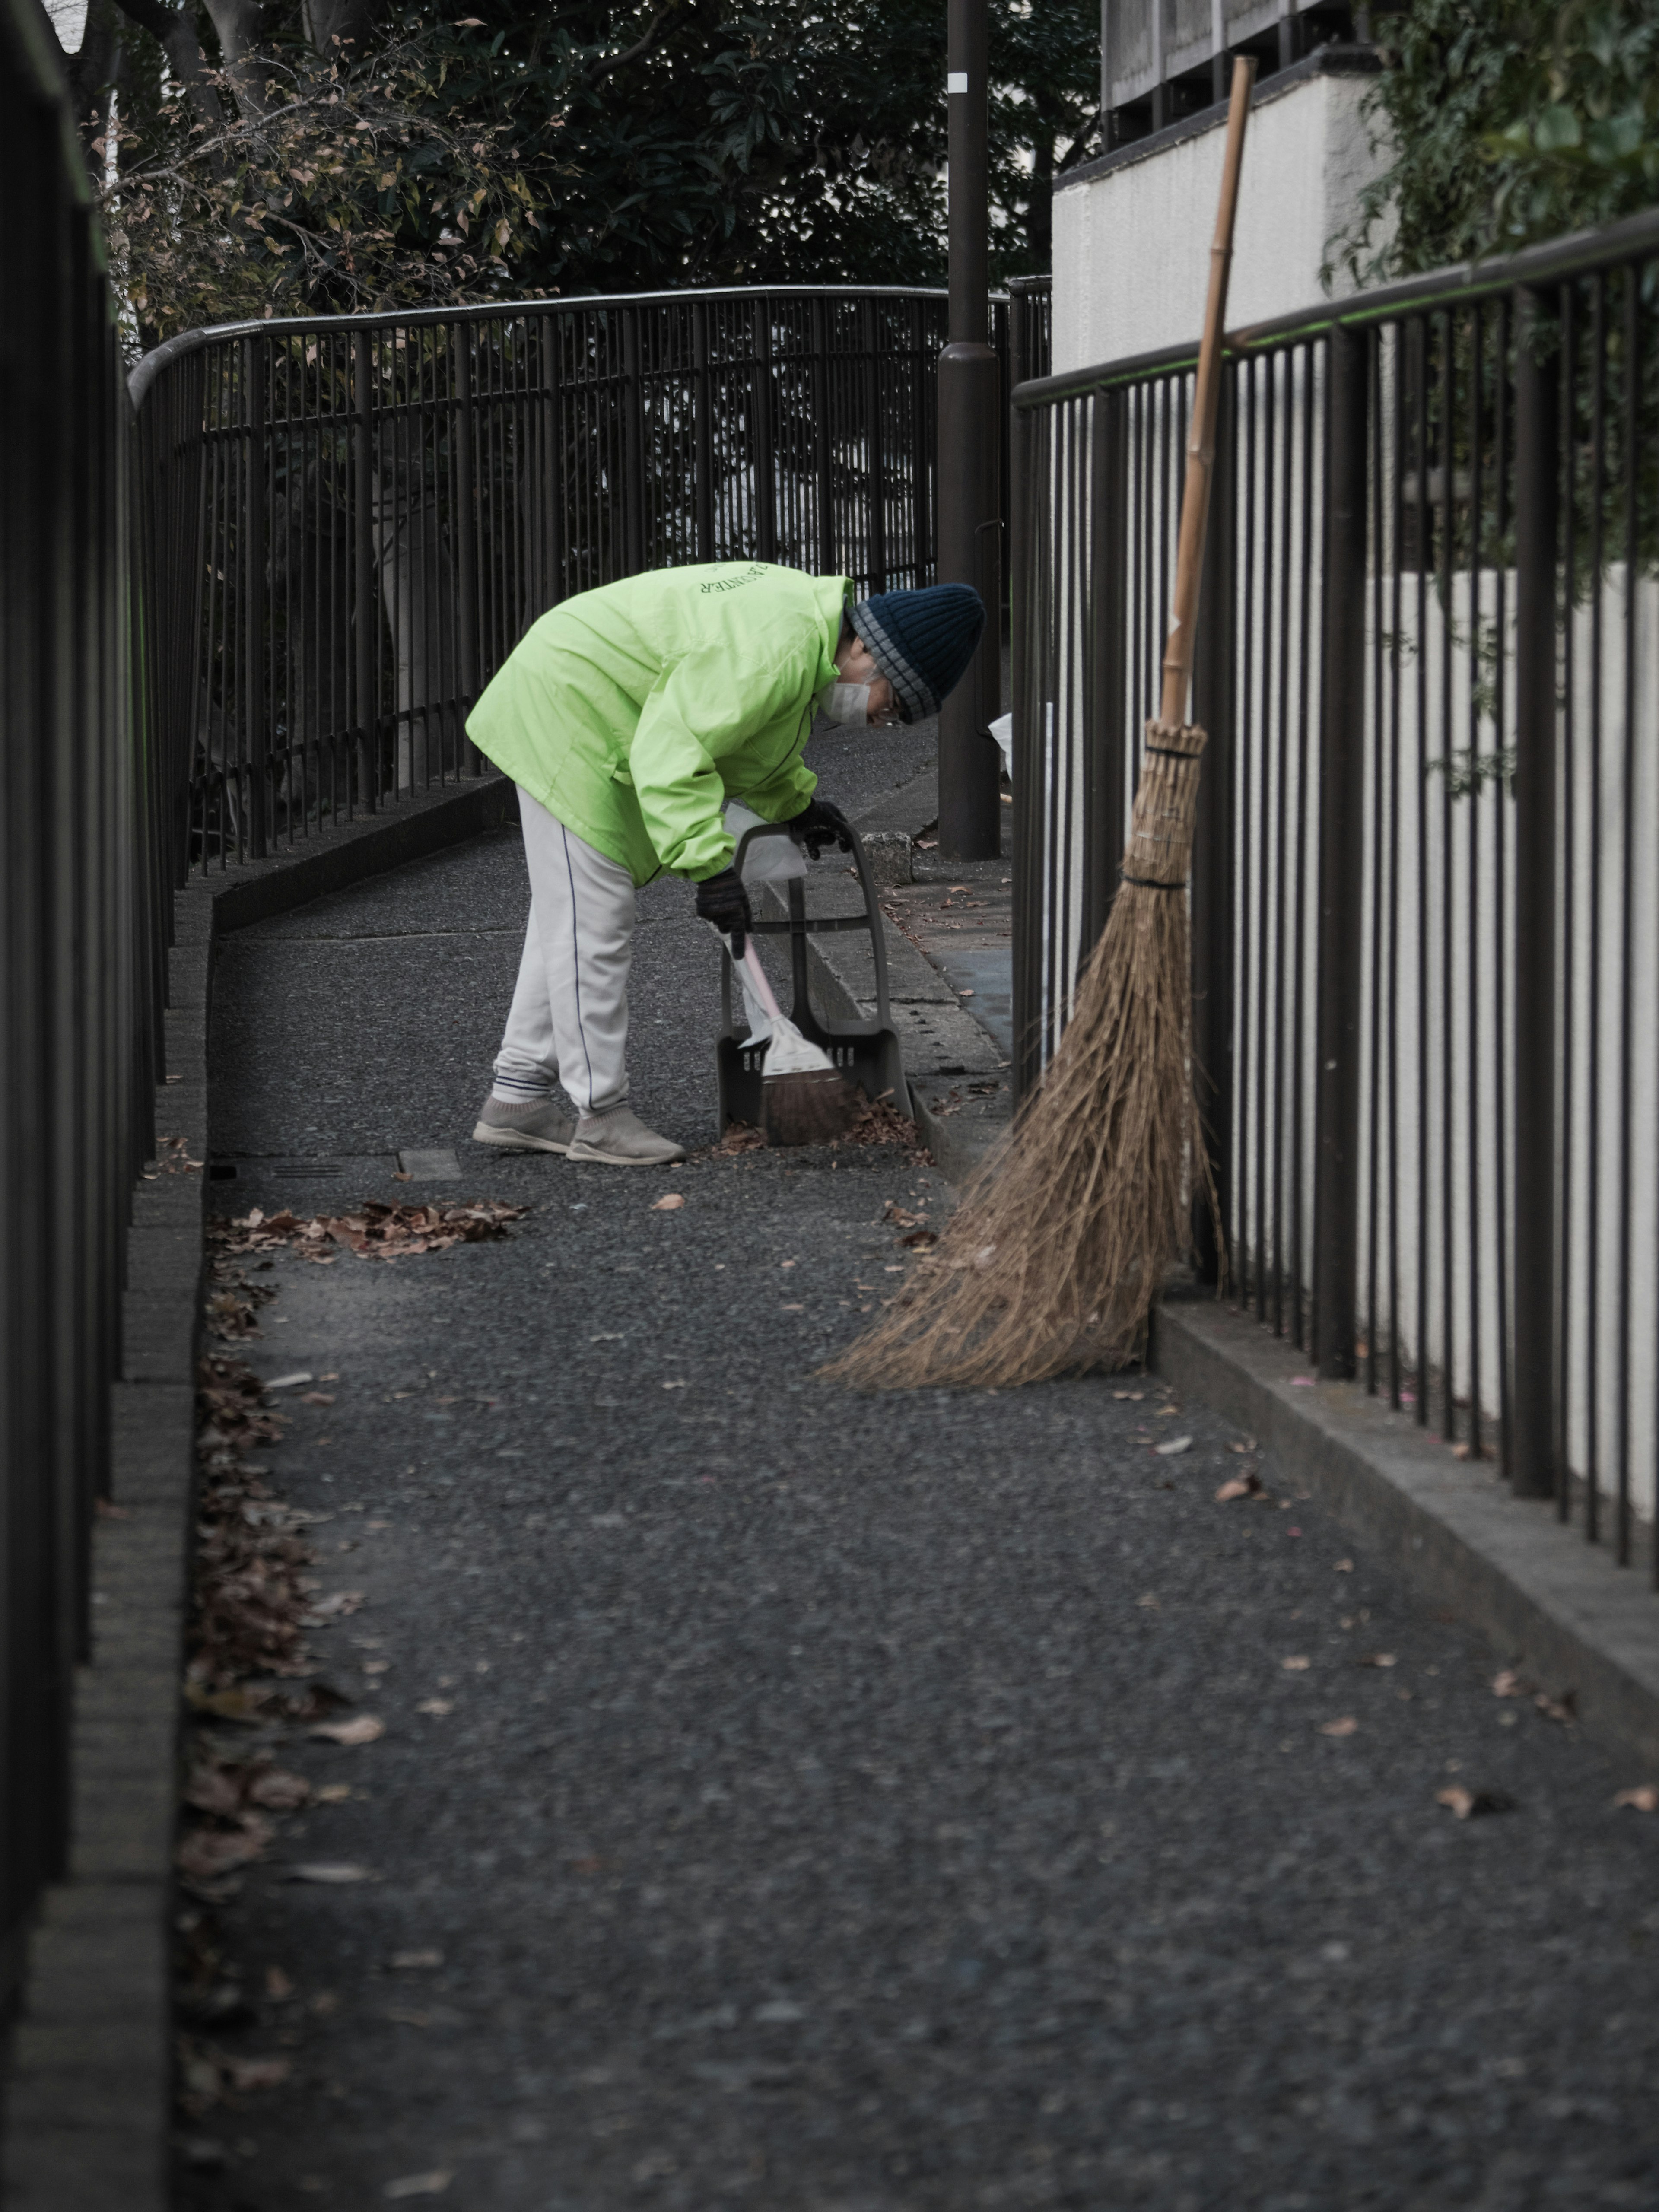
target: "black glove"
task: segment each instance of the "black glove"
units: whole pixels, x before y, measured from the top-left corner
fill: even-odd
[[[801,813],[790,820],[787,826],[797,842],[802,844],[815,860],[818,858],[823,847],[832,842],[848,854],[854,850],[853,831],[843,812],[830,801],[814,797]]]
[[[746,890],[736,869],[731,867],[697,883],[696,889],[696,910],[698,916],[713,923],[723,933],[730,934],[732,958],[740,961],[744,956],[746,935],[752,927],[752,916]]]

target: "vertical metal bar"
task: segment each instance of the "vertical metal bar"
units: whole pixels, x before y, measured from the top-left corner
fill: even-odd
[[[1214,457],[1193,686],[1193,713],[1207,734],[1199,792],[1192,871],[1193,1056],[1200,1087],[1217,1213],[1200,1194],[1194,1200],[1194,1237],[1200,1279],[1217,1285],[1227,1273],[1226,1235],[1232,1200],[1231,1149],[1235,1075],[1233,1052],[1234,658],[1235,654],[1237,370],[1224,366],[1214,433]]]
[[[1088,642],[1094,661],[1087,702],[1091,719],[1089,750],[1085,765],[1085,839],[1084,870],[1085,953],[1103,930],[1115,888],[1125,842],[1123,802],[1125,730],[1134,719],[1126,691],[1128,648],[1126,580],[1131,563],[1127,540],[1126,394],[1111,390],[1094,394],[1091,411],[1093,472],[1090,506],[1089,592],[1091,613]],[[1023,495],[1017,472],[1011,475],[1011,497],[1017,502]]]
[[[1328,355],[1327,546],[1319,782],[1319,880],[1315,1293],[1319,1372],[1328,1378],[1346,1378],[1354,1374],[1361,1040],[1364,851],[1364,602],[1367,516],[1366,483],[1369,392],[1364,337],[1340,324],[1331,331]]]
[[[776,560],[778,486],[775,442],[775,368],[774,355],[773,310],[769,298],[763,295],[755,305],[759,324],[755,380],[756,427],[755,442],[756,502],[758,522],[757,545],[760,560],[769,562]],[[915,465],[920,471],[920,455]]]
[[[620,308],[623,343],[622,391],[623,418],[621,459],[623,475],[622,503],[624,526],[624,574],[637,574],[644,566],[646,538],[643,392],[641,375],[640,317],[643,310],[630,305]]]
[[[374,583],[374,472],[373,402],[373,339],[368,331],[359,326],[353,333],[353,379],[355,389],[353,534],[354,556],[355,721],[357,732],[355,804],[365,811],[374,811],[378,803],[378,717],[379,616]]]
[[[473,327],[469,321],[452,326],[452,363],[459,356],[459,374],[452,365],[451,386],[453,404],[455,470],[454,499],[459,607],[456,612],[457,679],[456,743],[445,748],[442,765],[446,776],[452,760],[466,773],[480,773],[481,759],[465,736],[465,722],[477,698],[479,603],[477,555],[480,518],[475,477],[476,370]]]
[[[1511,1480],[1516,1495],[1546,1497],[1554,1490],[1557,1269],[1556,874],[1559,465],[1555,300],[1528,289],[1521,294],[1516,352],[1516,940],[1513,1352],[1514,1452]]]
[[[1624,583],[1621,705],[1623,725],[1620,987],[1620,1082],[1617,1391],[1619,1414],[1615,1541],[1618,1565],[1631,1565],[1633,1522],[1631,1491],[1632,1411],[1631,1370],[1634,1086],[1635,841],[1638,732],[1637,684],[1638,580],[1638,487],[1642,476],[1641,444],[1643,356],[1639,270],[1629,264],[1620,271],[1624,289],[1622,340],[1623,407],[1619,460],[1623,477],[1621,527]]]
[[[812,335],[811,384],[815,401],[813,437],[817,464],[817,570],[826,576],[838,572],[834,506],[834,409],[830,350],[832,319],[827,301],[819,296],[811,301],[811,326]]]
[[[715,559],[714,421],[716,396],[711,365],[708,302],[699,300],[692,302],[693,359],[692,395],[695,432],[695,482],[696,557],[702,563]]]
[[[887,477],[882,414],[880,335],[881,321],[877,301],[867,298],[862,302],[863,333],[866,357],[864,379],[866,481],[865,501],[867,517],[867,561],[870,592],[881,593],[889,588],[886,517]]]

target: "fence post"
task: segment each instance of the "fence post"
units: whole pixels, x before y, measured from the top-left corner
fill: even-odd
[[[1193,713],[1208,735],[1200,784],[1192,874],[1193,1052],[1219,1212],[1219,1225],[1206,1201],[1194,1206],[1194,1238],[1200,1280],[1214,1285],[1226,1271],[1226,1224],[1231,1212],[1234,1089],[1233,1016],[1234,670],[1237,376],[1231,364],[1224,367],[1216,422],[1209,518],[1194,673]]]
[[[964,676],[940,708],[939,742],[939,846],[942,859],[994,859],[1000,848],[1000,756],[988,730],[1001,712],[1000,517],[999,466],[1000,371],[988,338],[988,11],[987,0],[947,0],[950,331],[938,368],[939,476],[938,480],[939,580],[975,586],[986,605],[987,625]]]
[[[1365,335],[1338,324],[1328,338],[1328,439],[1326,459],[1326,560],[1319,792],[1319,887],[1316,1038],[1314,1340],[1321,1376],[1346,1379],[1355,1372],[1361,1032],[1367,526],[1368,351]]]
[[[1559,465],[1559,359],[1552,332],[1554,302],[1528,289],[1520,295],[1516,343],[1516,900],[1514,1088],[1512,1486],[1517,1496],[1553,1495],[1558,1474],[1556,1193],[1557,1189],[1556,910]]]
[[[267,368],[264,337],[257,334],[245,340],[244,408],[246,428],[246,501],[241,533],[240,586],[245,596],[242,614],[244,743],[246,747],[247,834],[246,858],[268,857],[268,687],[265,665],[268,551],[266,542],[266,465],[265,433]]]
[[[1042,1055],[1035,1029],[1041,1012],[1042,888],[1040,880],[1042,764],[1045,746],[1039,684],[1032,678],[1045,665],[1041,640],[1036,634],[1040,603],[1033,517],[1041,517],[1046,477],[1036,477],[1040,439],[1035,410],[1010,407],[1011,458],[1010,542],[1012,696],[1013,724],[1013,915],[1012,1097],[1016,1109],[1041,1076]]]

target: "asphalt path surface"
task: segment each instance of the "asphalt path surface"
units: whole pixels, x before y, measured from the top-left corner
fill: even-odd
[[[213,1145],[243,1164],[216,1203],[338,1210],[345,1199],[494,1196],[532,1207],[509,1241],[389,1264],[278,1258],[252,1364],[333,1378],[266,1460],[283,1496],[317,1514],[323,1583],[364,1592],[362,1609],[313,1638],[320,1674],[387,1728],[355,1751],[290,1735],[282,1761],[352,1795],[289,1820],[220,1918],[249,2016],[216,2041],[295,2071],[185,2125],[176,2201],[198,2212],[434,2201],[451,2212],[896,2212],[1061,2206],[1092,2212],[1423,2212],[1659,2205],[1659,1818],[1613,1807],[1637,1774],[1491,1682],[1502,1657],[1425,1606],[1206,1412],[1131,1376],[1009,1392],[860,1398],[812,1376],[915,1263],[883,1208],[946,1210],[949,1189],[896,1147],[703,1158],[659,1172],[488,1154],[468,1142],[515,969],[526,895],[517,838],[498,835],[232,939],[216,970]],[[647,1119],[696,1146],[712,1135],[715,959],[683,885],[644,893],[634,997],[635,1101]],[[464,1164],[460,1184],[392,1184],[394,1149],[450,1145]],[[1513,1803],[1460,1823],[1436,1794],[1460,1785]],[[356,1863],[373,1878],[333,1887],[290,1878],[310,1861]],[[1259,1463],[1268,1501],[1216,1504],[1218,1485]]]

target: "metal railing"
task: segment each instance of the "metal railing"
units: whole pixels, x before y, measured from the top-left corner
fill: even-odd
[[[1231,1296],[1334,1376],[1358,1373],[1367,1387],[1612,1543],[1621,1562],[1650,1549],[1659,1383],[1659,216],[1358,297],[1234,337],[1227,365],[1193,710],[1209,732],[1194,878],[1194,1036],[1220,1192]],[[1164,634],[1194,356],[1177,350],[1024,385],[1013,397],[1014,686],[1019,833],[1015,983],[1018,1081],[1029,1089],[1062,1031],[1073,982],[1110,900]]]
[[[88,1651],[89,1533],[109,1468],[110,1385],[119,1371],[121,1294],[130,1190],[151,1150],[167,929],[157,769],[137,667],[146,631],[131,498],[130,406],[82,155],[70,127],[52,27],[32,0],[0,0],[0,170],[8,219],[0,235],[0,289],[13,319],[3,350],[7,434],[0,447],[0,2022],[15,2006],[34,1899],[66,1863],[70,1712],[74,1668]]]
[[[927,582],[934,563],[936,362],[945,336],[945,295],[924,291],[787,288],[535,302],[451,313],[249,324],[185,334],[145,359],[132,379],[155,533],[179,590],[157,644],[164,724],[189,756],[173,794],[180,860],[207,869],[271,853],[323,823],[348,817],[481,768],[463,730],[470,706],[533,618],[568,594],[657,565],[752,557],[851,576],[866,591]],[[1015,313],[1025,361],[1046,342],[1047,298],[1034,291]],[[994,306],[998,350],[1009,361],[1009,302]]]

